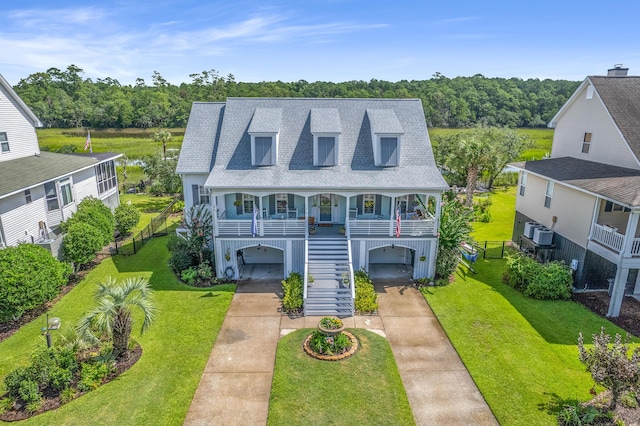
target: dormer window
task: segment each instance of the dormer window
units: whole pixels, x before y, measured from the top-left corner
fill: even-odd
[[[278,137],[280,129],[282,112],[281,108],[256,108],[248,130],[251,137],[251,157],[252,165],[259,166],[269,166],[277,164],[278,141]]]
[[[313,153],[313,164],[316,166],[333,166],[338,164],[338,155],[339,137],[341,133],[341,126],[339,113],[336,108],[312,108],[310,120],[314,146]]]
[[[372,140],[375,166],[384,167],[394,167],[400,165],[401,141],[404,132],[394,110],[390,109],[368,109],[367,113],[371,126]]]
[[[256,136],[252,135],[252,164],[258,166],[268,166],[276,164],[275,154],[276,150],[274,147],[274,142],[275,136]]]

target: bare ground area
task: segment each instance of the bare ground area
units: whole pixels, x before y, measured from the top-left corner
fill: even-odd
[[[606,318],[632,335],[640,337],[640,302],[632,297],[628,296],[624,298],[621,308],[620,316],[616,318]],[[608,310],[610,298],[606,291],[600,291],[596,292],[573,293],[573,299],[586,307],[600,316],[605,317]]]

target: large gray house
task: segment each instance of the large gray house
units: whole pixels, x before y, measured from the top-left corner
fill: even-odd
[[[435,165],[421,102],[416,99],[349,99],[229,98],[225,103],[194,103],[176,170],[183,178],[186,210],[195,204],[208,204],[213,214],[216,274],[239,278],[245,265],[266,265],[276,272],[275,279],[282,279],[295,270],[305,277],[305,313],[310,314],[347,314],[353,311],[353,271],[362,268],[370,272],[377,268],[394,267],[415,278],[434,276],[438,224],[442,191],[449,188]]]

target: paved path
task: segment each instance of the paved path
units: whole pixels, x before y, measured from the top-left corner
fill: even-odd
[[[295,329],[316,327],[319,317],[289,318],[279,314],[281,284],[277,282],[249,282],[240,283],[227,314],[184,423],[189,426],[200,425],[266,425],[277,342],[280,337]],[[376,287],[380,309],[379,316],[357,316],[344,319],[347,328],[365,328],[387,337],[391,345],[417,425],[497,425],[497,422],[431,310],[420,293],[410,285],[406,287],[378,280]]]

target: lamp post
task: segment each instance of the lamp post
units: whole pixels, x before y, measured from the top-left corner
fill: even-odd
[[[42,328],[43,329],[47,344],[47,348],[52,348],[52,341],[51,336],[49,332],[51,330],[55,330],[59,329],[61,323],[60,318],[56,317],[49,318],[49,314],[47,312],[46,317],[46,327]]]

